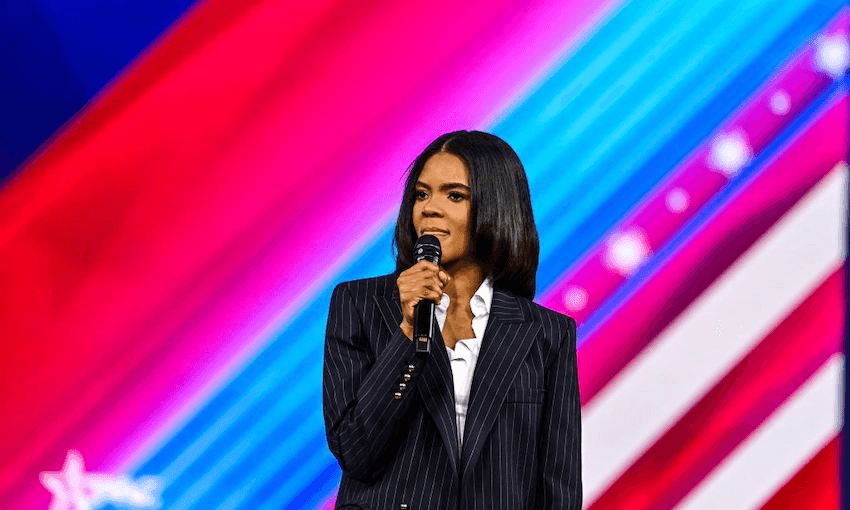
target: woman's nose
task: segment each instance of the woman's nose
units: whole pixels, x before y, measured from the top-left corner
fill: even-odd
[[[437,200],[433,198],[428,198],[426,202],[424,203],[422,211],[423,215],[430,216],[438,216],[442,214],[442,210]]]

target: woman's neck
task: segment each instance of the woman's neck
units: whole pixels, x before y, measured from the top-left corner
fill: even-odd
[[[452,303],[468,303],[485,279],[485,275],[483,270],[479,264],[473,261],[464,259],[460,259],[444,267],[445,271],[449,274],[450,279],[444,290],[449,296]]]

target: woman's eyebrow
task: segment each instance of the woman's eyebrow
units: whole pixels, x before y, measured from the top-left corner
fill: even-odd
[[[454,182],[450,182],[448,183],[444,183],[439,186],[440,191],[446,191],[456,189],[461,189],[466,191],[471,192],[471,188],[465,184]],[[416,181],[416,187],[421,187],[431,191],[431,186],[421,181]]]
[[[461,189],[467,191],[471,191],[470,187],[464,184],[460,183],[445,183],[440,186],[440,191],[444,191],[456,189]]]

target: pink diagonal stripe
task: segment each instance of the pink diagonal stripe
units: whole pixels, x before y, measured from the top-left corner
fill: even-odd
[[[583,404],[590,402],[597,393],[657,335],[808,191],[813,186],[844,158],[848,133],[847,98],[842,95],[830,102],[818,116],[797,136],[795,140],[722,210],[717,214],[598,327],[587,336],[578,353],[580,384]]]
[[[0,506],[45,508],[46,491],[38,485],[38,471],[60,467],[69,447],[80,449],[92,470],[121,470],[132,456],[144,456],[266,342],[259,332],[272,331],[293,314],[385,221],[397,202],[401,175],[423,143],[444,130],[480,126],[502,110],[594,21],[614,5],[583,0],[564,8],[560,2],[543,0],[518,7],[511,1],[423,4],[306,3],[293,7],[275,1],[237,2],[217,0],[198,5],[169,33],[91,104],[0,193],[0,267],[14,268],[0,302],[0,318],[14,342],[3,347],[13,371],[0,375],[0,404],[13,415],[0,439]]]
[[[575,266],[570,269],[541,296],[541,304],[573,316],[580,324],[606,301],[644,263],[713,197],[757,154],[762,151],[781,130],[785,128],[833,81],[833,77],[815,65],[816,47],[811,41],[799,50],[727,121],[720,127],[715,135],[701,146],[630,216],[617,225],[601,243],[594,248]],[[850,15],[850,9],[843,9],[818,36],[825,37],[844,32]]]
[[[659,510],[672,508],[742,441],[834,354],[841,350],[844,324],[843,316],[844,300],[843,291],[844,269],[835,272],[697,403],[589,507],[594,510],[627,508],[632,509],[652,508]]]

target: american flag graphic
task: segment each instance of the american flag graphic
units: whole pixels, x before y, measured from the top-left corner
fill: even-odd
[[[490,130],[513,145],[527,169],[541,245],[537,302],[577,319],[582,418],[584,503],[588,509],[841,509],[840,447],[843,430],[848,221],[848,67],[850,63],[850,11],[841,0],[675,0],[400,2],[221,0],[105,3],[42,0],[3,7],[4,40],[10,40],[0,145],[0,411],[0,509],[330,509],[341,472],[326,446],[321,406],[322,344],[330,294],[336,282],[392,271],[391,235],[406,168],[424,145],[443,132],[461,128]]]

